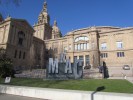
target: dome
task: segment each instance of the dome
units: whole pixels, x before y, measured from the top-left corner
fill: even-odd
[[[52,32],[60,33],[60,29],[58,28],[56,20],[55,19],[53,27],[51,28],[53,28]]]

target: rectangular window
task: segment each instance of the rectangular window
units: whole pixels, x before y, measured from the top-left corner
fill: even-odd
[[[55,53],[58,53],[58,48],[54,47],[56,48],[53,49]],[[66,51],[65,50],[65,52],[66,52]]]
[[[21,50],[19,53],[19,60],[21,57]]]
[[[117,43],[116,41],[117,47],[118,49],[122,49],[123,47],[123,42],[119,41]]]
[[[87,48],[87,44],[85,42],[84,46],[84,50],[88,49]]]
[[[87,49],[89,49],[89,43],[87,43]]]
[[[17,50],[15,50],[14,58],[18,57],[17,56]]]
[[[108,57],[108,53],[101,53],[101,58],[107,58]]]
[[[101,49],[104,50],[108,49],[107,48],[107,47],[106,43],[102,43],[101,45]]]
[[[124,57],[125,56],[124,52],[117,52],[117,57]]]
[[[69,45],[69,50],[71,50],[71,45]]]
[[[69,55],[69,59],[71,62],[71,57]]]
[[[74,56],[74,62],[78,61],[77,60],[77,56]]]
[[[83,44],[81,44],[81,50],[83,50]]]
[[[67,47],[64,47],[64,52],[67,52]]]
[[[82,63],[82,67],[84,64],[84,60],[83,56],[79,56],[79,59]]]
[[[77,50],[77,45],[75,45],[75,50]]]
[[[123,58],[125,55],[123,51],[122,54]]]
[[[86,62],[86,66],[89,66],[90,64],[90,62],[89,55],[87,55],[85,56]]]
[[[78,44],[78,50],[80,50],[80,44]]]
[[[22,46],[23,45],[22,42],[23,44],[23,39],[21,38],[19,38],[19,40],[18,44]]]
[[[25,59],[25,51],[23,54],[23,59]]]

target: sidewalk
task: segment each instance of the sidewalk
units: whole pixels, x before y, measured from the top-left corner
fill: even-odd
[[[133,85],[133,77],[109,77],[109,79],[125,79],[132,83]]]
[[[133,77],[127,77],[127,80],[133,84]]]
[[[20,96],[7,94],[1,94],[0,92],[0,100],[47,100],[45,99],[41,99],[28,97]]]

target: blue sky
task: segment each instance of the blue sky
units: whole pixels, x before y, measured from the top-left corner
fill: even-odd
[[[82,28],[93,26],[109,26],[128,27],[132,27],[133,25],[133,0],[47,0],[48,6],[48,11],[50,15],[51,21],[51,26],[53,23],[54,19],[56,19],[58,23],[58,25],[63,34],[63,35],[72,30]],[[21,0],[20,6],[18,7],[17,7],[14,5],[13,4],[5,5],[4,4],[0,5],[0,11],[4,16],[5,17],[9,14],[14,18],[19,18],[26,19],[32,26],[36,21],[37,23],[38,16],[42,8],[44,0]]]

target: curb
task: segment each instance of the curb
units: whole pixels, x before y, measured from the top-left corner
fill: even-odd
[[[101,93],[94,91],[95,92],[91,91],[82,91],[70,90],[56,89],[42,88],[30,87],[18,86],[4,85],[0,85],[0,93],[10,94],[22,96],[37,98],[43,99],[58,100],[133,100],[133,94],[118,93],[114,93],[100,92]]]

